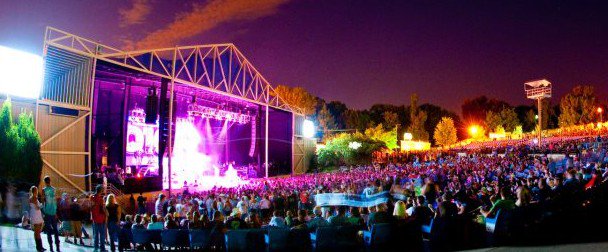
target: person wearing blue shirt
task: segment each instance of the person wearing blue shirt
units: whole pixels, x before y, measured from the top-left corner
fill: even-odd
[[[347,217],[345,216],[346,212],[346,208],[342,206],[341,206],[337,208],[336,215],[332,216],[328,219],[329,224],[332,226],[343,226],[348,225],[350,224]]]
[[[320,227],[328,226],[329,224],[322,216],[322,214],[321,207],[317,206],[313,210],[315,217],[309,220],[306,225],[308,229],[313,231]]]
[[[45,176],[44,179],[45,187],[43,188],[44,198],[44,204],[42,210],[44,214],[44,220],[45,228],[47,235],[48,242],[50,247],[50,251],[53,251],[53,236],[55,236],[55,243],[57,251],[58,252],[60,251],[60,245],[59,234],[57,224],[57,201],[55,195],[55,188],[51,186],[51,180],[49,176]]]

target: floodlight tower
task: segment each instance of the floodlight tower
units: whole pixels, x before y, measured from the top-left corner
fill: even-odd
[[[550,98],[552,93],[552,85],[548,80],[544,79],[539,80],[531,81],[524,83],[524,88],[526,95],[528,99],[533,99],[537,100],[538,104],[538,145],[540,146],[542,143],[541,138],[542,140],[542,100],[545,98]]]

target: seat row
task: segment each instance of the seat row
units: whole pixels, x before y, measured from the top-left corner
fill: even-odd
[[[283,251],[287,250],[298,251],[325,251],[337,249],[341,250],[348,249],[357,249],[363,246],[370,248],[378,247],[387,244],[391,228],[389,224],[376,224],[368,231],[363,231],[363,240],[358,238],[359,228],[354,226],[320,227],[311,233],[307,230],[303,229],[272,228],[254,229],[230,230],[224,235],[226,251]],[[210,229],[196,229],[191,230],[181,229],[159,230],[133,229],[131,230],[122,230],[119,239],[119,246],[121,250],[130,248],[130,243],[141,246],[157,246],[161,249],[182,249],[203,250],[209,248],[213,238]]]

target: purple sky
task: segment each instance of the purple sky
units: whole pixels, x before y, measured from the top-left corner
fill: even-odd
[[[464,99],[482,95],[506,100],[513,104],[527,103],[523,93],[523,82],[539,78],[547,78],[554,83],[554,103],[575,84],[590,84],[595,86],[603,102],[608,91],[608,3],[585,1],[409,1],[259,0],[254,5],[245,0],[199,2],[147,0],[123,1],[0,1],[0,44],[41,54],[44,26],[49,25],[119,48],[233,42],[244,53],[271,83],[305,87],[312,93],[327,100],[339,100],[354,108],[367,108],[375,103],[408,104],[411,92],[418,93],[422,102],[435,103],[460,113],[460,105]]]

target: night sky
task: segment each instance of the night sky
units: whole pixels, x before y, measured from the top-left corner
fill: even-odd
[[[418,93],[422,102],[435,103],[459,113],[462,100],[480,95],[503,99],[513,104],[529,103],[523,95],[523,82],[545,77],[554,83],[554,102],[576,84],[593,84],[604,102],[608,93],[608,1],[410,1],[258,0],[209,1],[203,2],[146,0],[126,1],[26,1],[1,0],[0,5],[0,44],[41,54],[44,27],[48,25],[119,48],[150,48],[168,46],[232,42],[241,50],[273,85],[282,84],[303,87],[325,100],[339,100],[354,108],[363,109],[377,103],[408,104],[410,92]]]

